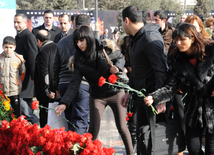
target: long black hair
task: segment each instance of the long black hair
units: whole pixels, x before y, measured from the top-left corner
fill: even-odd
[[[96,58],[96,50],[95,52],[96,48],[95,37],[93,32],[91,28],[87,26],[82,26],[78,28],[74,31],[73,36],[73,41],[76,51],[79,52],[87,57],[92,61],[94,61]],[[83,39],[86,38],[87,46],[86,50],[83,53],[79,48],[76,41],[82,39]]]

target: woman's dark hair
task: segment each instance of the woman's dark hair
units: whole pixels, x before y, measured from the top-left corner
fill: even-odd
[[[115,28],[113,32],[113,34],[115,34],[120,31],[119,30],[118,28]]]
[[[210,40],[205,38],[199,33],[197,31],[194,25],[187,23],[182,23],[177,27],[173,33],[172,37],[173,39],[174,40],[178,38],[182,38],[187,37],[191,39],[192,38],[194,38],[195,39],[190,48],[191,48],[191,54],[197,59],[201,61],[202,61],[204,56],[205,56],[205,46],[210,44],[214,42]],[[180,54],[178,47],[177,48],[175,44],[175,47],[169,55],[170,58],[171,56],[174,60],[175,61],[177,60]]]
[[[81,53],[87,56],[92,61],[96,59],[96,51],[95,53],[96,48],[95,37],[93,32],[90,27],[86,26],[82,26],[78,28],[74,31],[73,36],[73,41],[76,51]],[[82,39],[83,39],[86,38],[87,46],[86,50],[83,52],[81,51],[77,45],[76,41]]]

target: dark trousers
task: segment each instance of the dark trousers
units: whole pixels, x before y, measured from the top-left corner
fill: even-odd
[[[88,132],[92,134],[94,141],[97,137],[99,132],[100,126],[101,118],[106,106],[109,105],[111,108],[113,112],[115,119],[116,126],[122,138],[123,142],[125,146],[127,155],[132,155],[133,153],[133,148],[132,143],[131,136],[126,123],[126,108],[122,107],[120,104],[120,100],[121,98],[124,94],[124,92],[120,92],[115,95],[107,98],[98,99],[96,98],[90,97],[90,121],[89,130]]]
[[[186,136],[187,146],[189,153],[189,155],[204,155],[204,154],[201,148],[202,146],[202,139],[204,128],[202,128],[198,125],[194,128],[192,128],[187,126],[186,129]],[[214,155],[214,133],[210,134],[206,129],[206,133],[205,150],[205,154],[208,155]],[[205,121],[204,119],[203,121]]]
[[[40,120],[39,118],[40,123],[40,127],[42,128],[47,124],[48,114],[48,110],[47,110],[43,108],[40,108],[39,106],[40,112],[39,111]],[[49,100],[47,97],[46,99],[40,100],[39,101],[39,105],[41,105],[47,108],[48,108]]]
[[[137,137],[136,133],[137,135],[136,131],[137,119],[137,102],[133,101],[132,105],[133,103],[133,105],[131,109],[131,113],[132,111],[133,113],[132,117],[129,117],[129,119],[127,123],[128,124],[128,128],[130,132],[132,140],[133,148],[134,148],[134,152],[136,151],[137,145]]]
[[[69,130],[74,131],[75,131],[80,134],[84,134],[87,130],[88,126],[89,106],[89,86],[84,84],[80,84],[79,92],[78,93],[71,103],[69,107],[66,108],[65,113],[66,119],[67,119],[73,124],[68,123]],[[63,84],[59,84],[58,89],[60,93],[61,97],[63,97],[63,96],[66,91],[68,87],[69,83],[61,83]]]
[[[138,97],[135,99],[135,103],[136,102],[138,106],[137,111],[137,128],[136,130],[138,139],[137,144],[137,154],[140,155],[145,155],[142,153],[146,151],[142,149],[145,148],[142,145],[139,135],[140,135],[139,130],[140,127],[143,126],[148,125],[149,123],[149,118],[151,115],[152,111],[151,107],[146,106],[142,97]],[[163,114],[159,114],[157,115],[156,116],[156,122],[160,122],[165,120],[165,116]]]
[[[14,95],[16,96],[10,96],[8,97],[10,100],[11,105],[14,110],[13,112],[16,118],[19,118],[17,117],[21,116],[21,111],[20,100],[19,95]]]

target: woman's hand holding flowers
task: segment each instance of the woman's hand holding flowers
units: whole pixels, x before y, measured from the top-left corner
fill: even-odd
[[[54,113],[58,116],[61,115],[64,110],[66,109],[66,105],[64,104],[62,104],[60,105],[55,108],[56,112]]]

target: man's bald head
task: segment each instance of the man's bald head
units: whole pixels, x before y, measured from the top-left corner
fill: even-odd
[[[46,42],[44,41],[50,40],[51,36],[49,32],[46,30],[39,30],[36,34],[36,39],[40,40],[42,42]]]
[[[39,48],[40,50],[41,48],[46,41],[50,40],[51,36],[49,32],[46,30],[40,30],[36,33],[35,37],[36,35],[37,44]]]

